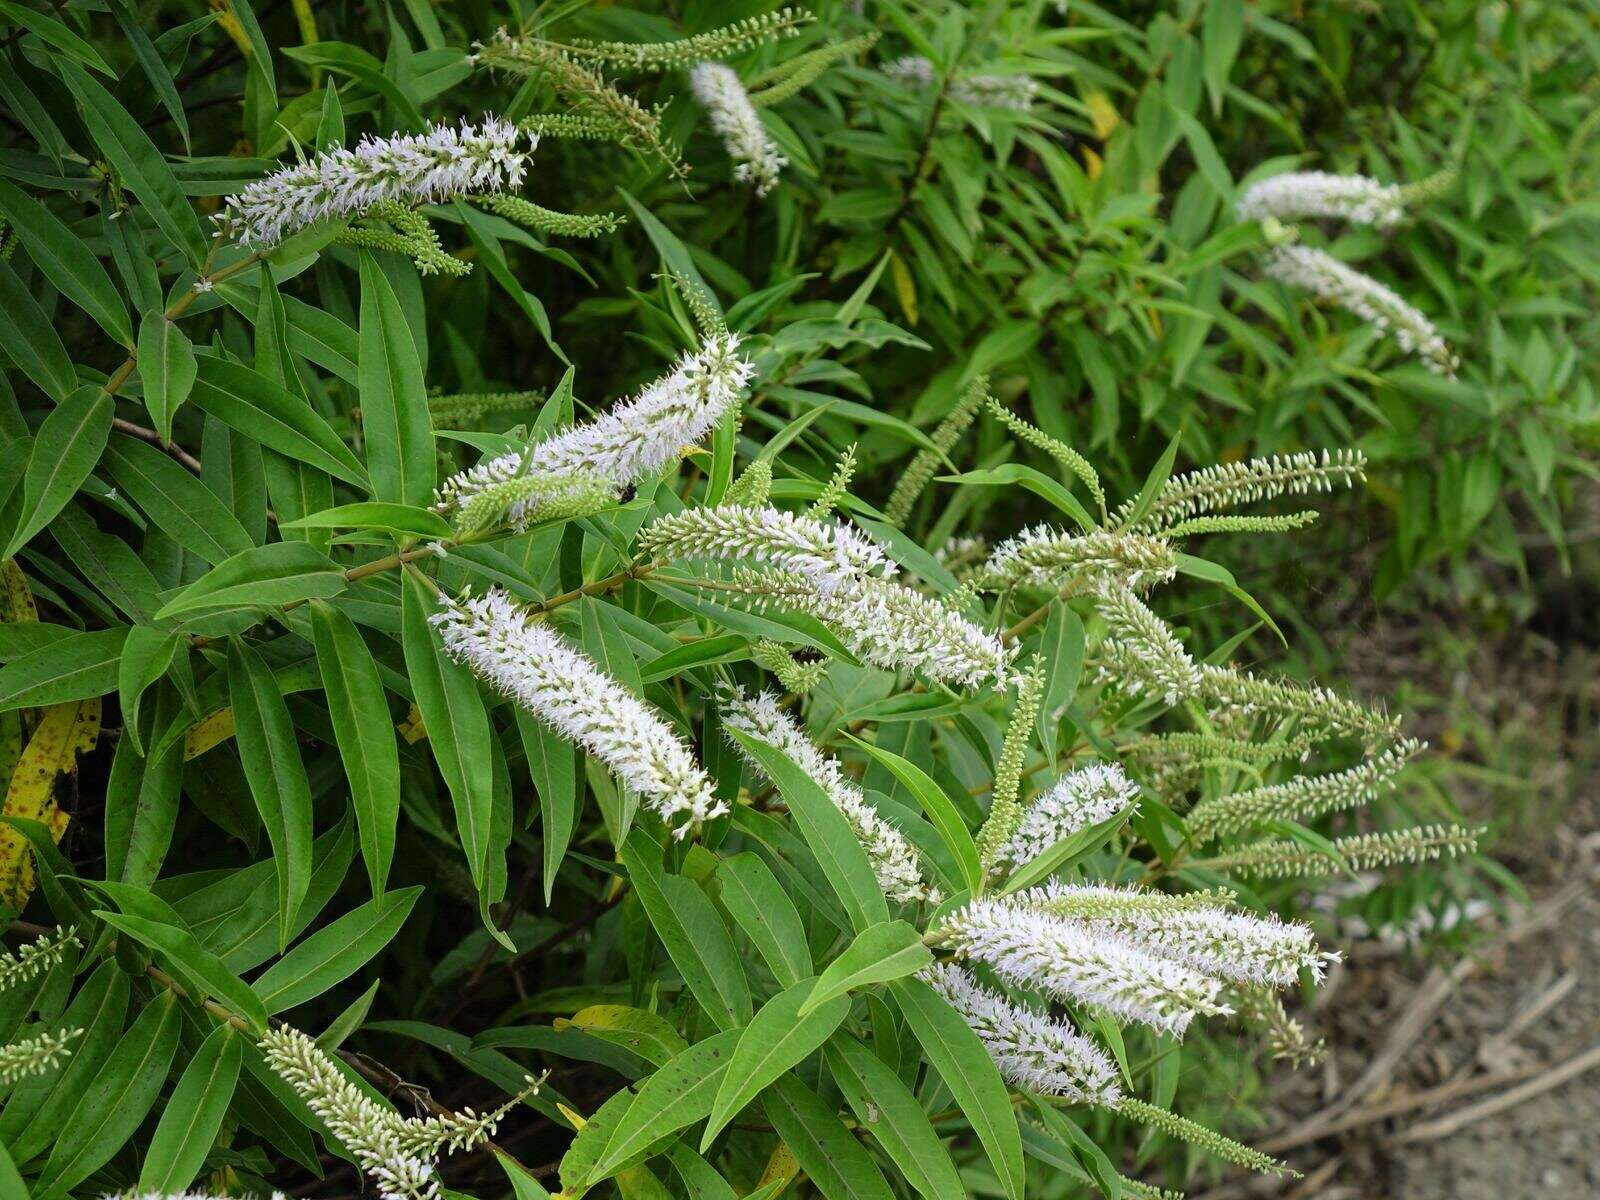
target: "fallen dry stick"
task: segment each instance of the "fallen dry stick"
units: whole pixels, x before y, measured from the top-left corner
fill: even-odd
[[[1553,1089],[1587,1071],[1600,1066],[1600,1043],[1582,1054],[1550,1069],[1547,1073],[1500,1094],[1442,1117],[1413,1127],[1391,1139],[1393,1145],[1405,1145],[1447,1137],[1476,1121],[1513,1107],[1532,1097]]]

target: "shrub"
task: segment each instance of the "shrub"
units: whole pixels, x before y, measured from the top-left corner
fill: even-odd
[[[1476,831],[1369,807],[1420,748],[1380,706],[1231,661],[1272,614],[1204,551],[1217,534],[1307,537],[1304,498],[1360,485],[1369,461],[1334,408],[1279,413],[1245,434],[1294,357],[1351,376],[1372,355],[1404,406],[1442,395],[1456,364],[1413,323],[1389,344],[1341,315],[1349,344],[1313,355],[1302,294],[1260,283],[1331,212],[1386,228],[1433,198],[1377,183],[1298,182],[1234,211],[1234,184],[1207,127],[1262,111],[1231,79],[1247,34],[1299,45],[1288,25],[1226,1],[1153,16],[1145,29],[1084,5],[881,6],[881,29],[841,6],[665,16],[569,4],[496,34],[477,10],[274,11],[233,0],[188,23],[150,31],[121,3],[91,15],[3,5],[12,131],[3,171],[0,715],[0,896],[27,942],[0,966],[1,1171],[42,1195],[268,1191],[339,1171],[384,1195],[585,1193],[777,1194],[803,1174],[822,1196],[1156,1194],[1127,1155],[1133,1129],[1189,1144],[1208,1161],[1278,1171],[1274,1160],[1175,1110],[1184,1031],[1233,1018],[1289,1059],[1313,1052],[1279,992],[1318,980],[1328,956],[1294,908],[1308,877],[1468,854]],[[1229,605],[1200,626],[1172,604],[1179,593]],[[1369,322],[1383,295],[1337,274]],[[1193,172],[1165,206],[1162,180]]]

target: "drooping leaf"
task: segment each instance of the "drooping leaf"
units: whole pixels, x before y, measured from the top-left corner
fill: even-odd
[[[309,784],[289,714],[274,676],[258,654],[240,638],[230,641],[228,665],[229,695],[234,714],[235,736],[249,789],[272,846],[278,889],[277,929],[280,947],[287,946],[311,881],[312,809]]]

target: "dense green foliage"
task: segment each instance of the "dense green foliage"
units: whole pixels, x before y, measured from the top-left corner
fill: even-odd
[[[1247,567],[1382,543],[1379,594],[1523,565],[1529,530],[1559,549],[1594,422],[1594,121],[1583,100],[1600,41],[1576,5],[939,2],[440,5],[0,4],[0,899],[27,945],[0,967],[0,1196],[94,1196],[125,1190],[397,1194],[697,1196],[1149,1196],[1224,1165],[1275,1166],[1232,1140],[1259,1072],[1315,1053],[1275,990],[1316,981],[1316,953],[1240,967],[1254,940],[1298,936],[1308,878],[1445,859],[1385,902],[1403,909],[1458,878],[1475,841],[1436,792],[1395,786],[1418,747],[1379,706],[1260,672],[1314,615],[1304,583]],[[1301,166],[1409,185],[1400,221],[1240,220],[1247,185]],[[1323,248],[1397,292],[1452,347],[1457,366],[1267,273],[1292,247]],[[418,136],[447,164],[427,185],[358,192],[360,140]],[[982,920],[1066,938],[1052,963],[984,949]],[[1131,993],[1089,983],[1077,939],[1133,963]],[[1050,1024],[1055,1076],[1002,1050],[1031,1021]],[[305,186],[269,176],[305,159],[349,170]],[[1074,822],[1046,811],[1093,785],[1106,806]],[[426,144],[399,141],[383,169],[404,177]],[[956,960],[1007,995],[962,993]],[[998,1034],[972,1006],[1017,1009]]]

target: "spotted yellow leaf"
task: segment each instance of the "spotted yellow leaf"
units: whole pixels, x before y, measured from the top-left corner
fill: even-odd
[[[233,709],[228,707],[209,713],[187,731],[185,737],[184,757],[186,761],[196,758],[233,736],[235,731]]]
[[[45,707],[37,727],[18,758],[8,784],[3,809],[5,815],[39,821],[49,828],[57,842],[64,833],[71,815],[59,807],[56,797],[58,779],[77,770],[77,756],[94,748],[101,725],[101,700],[93,698]],[[36,884],[35,867],[27,839],[11,826],[0,826],[0,903],[16,911],[24,907]]]
[[[772,1151],[767,1164],[757,1185],[756,1191],[761,1191],[775,1182],[780,1182],[779,1192],[795,1179],[800,1170],[798,1162],[786,1144],[780,1140]]]

